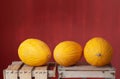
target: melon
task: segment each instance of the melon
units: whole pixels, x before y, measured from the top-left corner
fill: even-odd
[[[21,61],[28,65],[33,66],[39,66],[44,65],[49,61],[51,57],[51,53],[50,49],[46,43],[38,39],[33,38],[29,38],[20,43],[19,47],[18,48],[18,55]]]
[[[82,54],[82,48],[80,44],[74,41],[65,41],[61,42],[55,47],[54,52],[54,58],[57,63],[62,66],[70,66],[75,64],[80,61]]]
[[[91,39],[86,43],[86,44],[84,48],[84,56],[87,62],[92,65],[95,66],[103,66],[109,64],[111,62],[113,54],[113,49],[111,45],[108,41],[101,37],[95,37]]]

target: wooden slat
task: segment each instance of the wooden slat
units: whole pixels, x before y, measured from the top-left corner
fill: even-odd
[[[47,68],[47,66],[42,66],[40,67],[35,67],[34,71],[33,69],[33,74],[35,78],[36,79],[47,79],[48,75]]]
[[[7,70],[17,70],[21,67],[23,63],[21,62],[16,62],[13,64],[12,62],[12,64],[8,66]]]
[[[20,61],[15,61],[13,62],[9,65],[8,65],[7,69],[3,70],[3,75],[4,79],[27,79],[25,78],[30,79],[32,79],[32,77],[36,77],[38,79],[38,78],[41,79],[39,78],[46,79],[48,78],[46,77],[55,77],[56,73],[55,75],[56,71],[56,64],[53,62],[49,62],[46,66],[36,67],[35,68],[31,66],[26,65]],[[54,69],[50,69],[49,71],[48,66],[52,67]],[[39,75],[40,74],[42,75]]]
[[[38,67],[35,67],[34,71],[35,70],[47,70],[47,66],[42,66]]]
[[[90,70],[94,71],[95,70],[99,70],[97,71],[101,70],[99,71],[104,70],[115,70],[113,67],[109,66],[97,67],[89,65],[82,65],[78,66],[73,66],[69,67],[59,66],[59,69],[62,70],[73,70],[77,71],[82,70],[88,70],[86,71]]]
[[[48,76],[51,77],[55,77],[56,75],[56,70],[57,66],[55,62],[49,62],[48,65],[49,67],[53,67],[53,69],[52,70],[48,69]]]
[[[8,66],[8,68],[3,71],[4,73],[4,79],[18,79],[18,71],[21,66],[22,66],[22,61],[21,63],[17,62],[15,63],[17,64],[12,64]]]
[[[14,61],[14,63],[13,61],[11,65],[20,64],[24,63],[21,61]]]
[[[111,72],[107,71],[106,72],[98,71],[62,71],[58,73],[61,73],[61,78],[111,78],[111,79],[115,77],[112,73],[111,75]]]
[[[62,78],[106,78],[107,79],[107,78],[111,79],[115,79],[115,68],[109,65],[102,67],[97,67],[89,65],[83,64],[81,65],[72,66],[70,67],[58,66],[58,69],[59,79]]]
[[[3,72],[3,79],[6,79],[6,73],[4,69]]]
[[[19,75],[20,79],[32,79],[32,71],[33,67],[32,66],[24,65],[23,65],[21,69],[19,71]]]

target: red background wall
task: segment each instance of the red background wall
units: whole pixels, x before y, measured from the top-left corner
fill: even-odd
[[[101,36],[103,37],[111,43],[114,49],[114,53],[113,57],[112,64],[116,69],[116,79],[120,79],[120,60],[119,62],[120,54],[119,52],[120,42],[120,0],[2,0],[4,1],[0,1],[0,65],[0,77],[2,77],[2,70],[6,68],[12,61],[19,60],[17,53],[17,49],[21,41],[25,40],[27,38],[32,37],[40,39],[44,41],[48,44],[52,51],[56,44],[64,40],[73,40],[78,42],[84,47],[86,41],[91,38],[95,36]],[[53,61],[53,58],[50,60]]]

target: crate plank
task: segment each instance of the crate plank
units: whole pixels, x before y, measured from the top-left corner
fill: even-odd
[[[35,67],[33,71],[33,75],[35,78],[36,79],[47,79],[48,75],[47,68],[47,66],[43,66],[39,67]]]
[[[6,79],[6,73],[4,69],[3,72],[3,79]]]
[[[11,65],[22,64],[24,63],[21,61],[13,61]]]
[[[86,71],[90,70],[94,70],[92,71],[97,70],[97,71],[101,70],[99,71],[104,70],[114,70],[116,69],[108,65],[107,66],[99,67],[88,65],[80,65],[78,66],[71,66],[69,67],[59,66],[60,71],[61,70],[74,70],[72,71],[76,70],[74,71],[84,70],[88,70]]]
[[[55,77],[56,75],[57,64],[54,62],[50,62],[49,61],[48,66],[49,67],[53,67],[53,69],[50,69],[48,68],[48,76],[51,77]]]
[[[18,71],[20,67],[21,67],[23,63],[21,62],[22,63],[16,62],[16,64],[12,64],[7,67],[7,69],[3,70],[4,75],[4,79],[18,79]]]
[[[32,79],[32,71],[33,67],[31,66],[25,65],[25,63],[19,71],[19,75],[20,79]]]
[[[82,65],[69,66],[71,67],[58,66],[58,77],[59,79],[62,78],[85,78],[83,79],[88,78],[100,78],[111,79],[115,79],[115,68],[110,65],[107,65],[103,67],[97,67],[86,64],[80,64]]]
[[[61,74],[61,78],[114,78],[114,75],[112,74],[108,71],[104,72],[100,71],[64,71],[60,72]]]
[[[7,68],[3,70],[3,78],[6,79],[47,79],[49,77],[55,77],[56,76],[55,72],[56,74],[56,63],[54,62],[50,62],[45,66],[40,66],[36,67],[32,66],[29,66],[20,61],[13,61],[10,65],[9,64]],[[52,68],[51,67],[54,69],[50,69],[49,71],[48,67]]]

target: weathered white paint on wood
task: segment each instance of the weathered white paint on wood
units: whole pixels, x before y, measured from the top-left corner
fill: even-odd
[[[52,62],[50,62],[45,66],[39,66],[37,67],[29,66],[25,64],[20,61],[16,61],[12,62],[10,65],[9,64],[7,68],[3,70],[3,78],[6,79],[32,79],[34,76],[34,79],[47,79],[49,77],[55,77],[56,75],[56,63]],[[48,67],[50,67],[51,66],[54,68],[52,69],[49,70]]]

